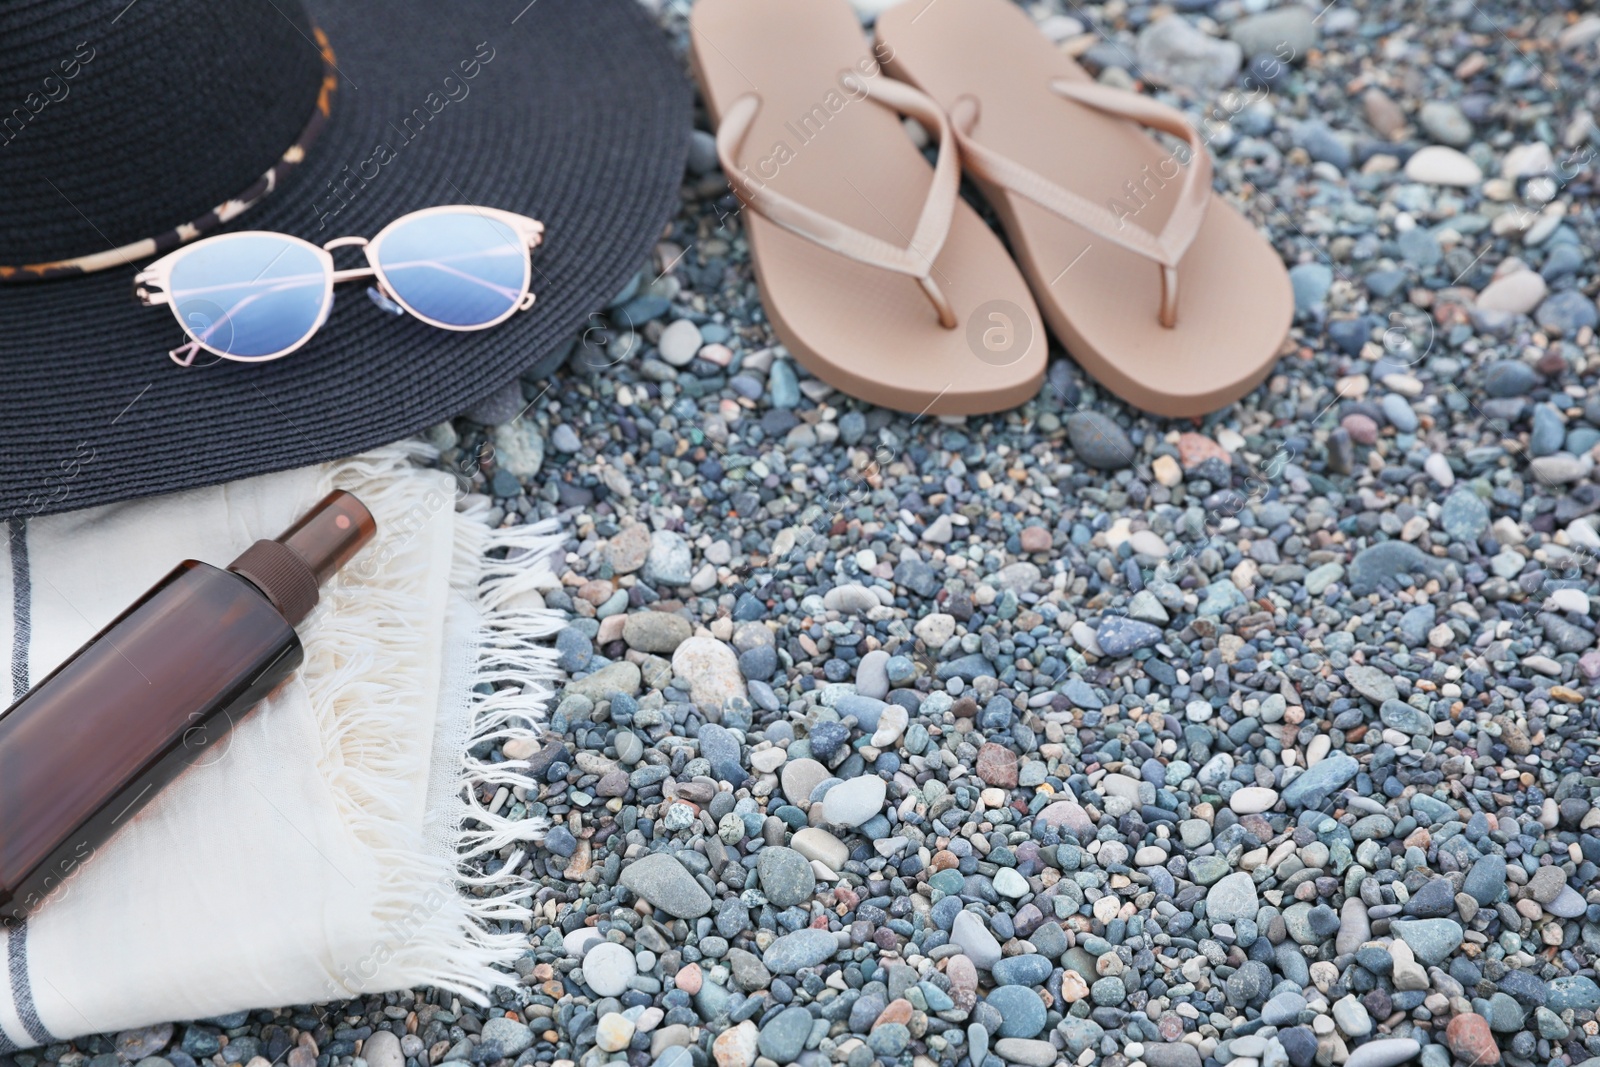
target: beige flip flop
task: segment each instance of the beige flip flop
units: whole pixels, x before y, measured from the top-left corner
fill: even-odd
[[[846,0],[699,0],[691,14],[692,59],[713,120],[724,173],[746,208],[739,215],[746,230],[766,312],[779,338],[812,373],[847,394],[887,407],[920,414],[977,414],[1009,409],[1035,396],[1044,376],[1048,340],[1029,288],[997,237],[959,196],[960,162],[944,113],[926,95],[885,75],[875,60],[860,23]],[[940,140],[937,163],[931,169],[900,121],[909,114]]]
[[[889,73],[922,89],[946,110],[966,168],[996,210],[1047,321],[1072,356],[1108,389],[1140,408],[1165,416],[1198,416],[1218,410],[1249,392],[1270,373],[1294,316],[1292,291],[1283,264],[1271,246],[1240,213],[1212,193],[1212,168],[1203,140],[1180,112],[1144,96],[1101,85],[1044,37],[1024,10],[1008,0],[908,0],[877,19],[878,54]],[[1141,126],[1174,135],[1183,145],[1171,151],[1144,133]]]

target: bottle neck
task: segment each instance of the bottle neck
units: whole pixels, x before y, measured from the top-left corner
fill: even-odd
[[[320,587],[372,538],[377,526],[369,510],[352,494],[336,490],[323,499],[278,539],[257,541],[227,568],[255,586],[292,625],[298,625],[318,603]]]

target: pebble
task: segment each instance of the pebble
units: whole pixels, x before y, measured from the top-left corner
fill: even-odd
[[[1448,489],[1456,483],[1455,475],[1447,458],[1438,453],[1431,453],[1424,462],[1424,470],[1440,487]]]
[[[994,1043],[994,1051],[1003,1061],[1027,1067],[1050,1067],[1058,1062],[1059,1054],[1051,1042],[1033,1039],[1003,1038]]]
[[[720,780],[735,784],[741,784],[747,776],[743,765],[741,744],[733,733],[716,723],[706,723],[698,732],[701,754],[709,761],[712,773]]]
[[[999,1012],[1001,1019],[996,1033],[1002,1038],[1034,1038],[1044,1029],[1047,1017],[1045,1005],[1039,994],[1032,989],[1021,985],[1003,985],[992,991],[987,998],[989,1006]]]
[[[1205,91],[1215,91],[1230,83],[1243,65],[1243,51],[1238,43],[1211,38],[1178,15],[1168,15],[1149,24],[1138,35],[1134,57],[1142,74],[1159,84],[1184,86]]]
[[[1404,168],[1406,177],[1413,181],[1441,186],[1464,187],[1475,187],[1483,181],[1483,172],[1470,158],[1454,148],[1442,145],[1431,145],[1418,150],[1409,157]]]
[[[1126,655],[1138,650],[1149,647],[1159,642],[1161,638],[1161,630],[1150,624],[1118,616],[1105,616],[1095,631],[1095,639],[1100,649],[1105,655],[1114,657]]]
[[[1303,56],[1318,40],[1317,27],[1311,10],[1289,5],[1238,19],[1229,29],[1229,37],[1239,45],[1244,55],[1251,56],[1270,54],[1289,59]]]
[[[1546,1007],[1558,1014],[1567,1010],[1595,1011],[1600,1008],[1600,987],[1592,978],[1582,975],[1557,977],[1549,982]]]
[[[1025,878],[1011,868],[1002,868],[996,874],[993,880],[994,890],[1002,896],[1012,899],[1020,899],[1025,896],[1031,891]]]
[[[1442,565],[1412,544],[1392,540],[1382,542],[1362,550],[1352,560],[1347,571],[1351,591],[1358,596],[1364,596],[1377,590],[1381,583],[1392,580],[1403,574],[1437,574]]]
[[[167,1023],[133,1029],[117,1034],[114,1042],[118,1055],[126,1062],[135,1064],[155,1056],[171,1043],[174,1031],[173,1024]],[[379,1042],[379,1052],[383,1051],[384,1044]],[[381,1067],[393,1067],[390,1063]]]
[[[737,656],[729,646],[711,637],[694,636],[682,642],[672,654],[672,669],[674,674],[689,681],[689,696],[696,706],[707,711],[719,712],[731,699],[747,700],[747,691]]]
[[[691,550],[682,536],[671,530],[656,530],[651,536],[650,548],[645,561],[642,573],[647,582],[669,586],[682,586],[690,582]]]
[[[405,1057],[399,1037],[387,1030],[377,1030],[362,1043],[361,1054],[370,1067],[404,1067]]]
[[[1243,815],[1256,814],[1268,811],[1278,802],[1279,796],[1277,791],[1271,788],[1250,786],[1237,789],[1229,799],[1229,806],[1235,813]]]
[[[936,612],[926,615],[916,623],[913,629],[916,636],[929,648],[936,651],[944,646],[954,634],[957,621],[950,615]]]
[[[1001,958],[1001,946],[980,918],[974,912],[962,910],[955,918],[951,933],[951,939],[976,966],[985,970],[991,969]]]
[[[521,417],[494,427],[490,434],[495,462],[502,473],[508,474],[523,482],[538,476],[543,466],[544,456],[543,436],[535,425]]]
[[[1194,1046],[1186,1043],[1173,1042],[1145,1044],[1143,1058],[1149,1067],[1200,1067],[1201,1059],[1199,1052]]]
[[[1359,664],[1350,666],[1345,672],[1345,680],[1359,693],[1375,703],[1379,704],[1397,699],[1399,694],[1396,684],[1388,673],[1373,667]]]
[[[1053,970],[1050,960],[1043,954],[1028,954],[1003,958],[995,963],[991,969],[995,983],[999,986],[1043,986]]]
[[[1372,1020],[1364,1005],[1352,995],[1347,995],[1334,1002],[1332,1009],[1333,1018],[1340,1031],[1350,1037],[1358,1038],[1367,1036],[1373,1029]]]
[[[1312,313],[1321,309],[1333,282],[1333,273],[1331,268],[1321,263],[1302,263],[1290,269],[1289,276],[1293,291],[1296,309],[1302,313]]]
[[[596,1044],[603,1052],[620,1052],[628,1047],[635,1033],[635,1024],[620,1013],[612,1012],[602,1017],[599,1021],[596,1034]]]
[[[780,846],[768,846],[760,851],[757,869],[761,887],[767,898],[774,906],[782,908],[801,904],[813,897],[817,882],[806,857],[793,849]]]
[[[1531,314],[1544,300],[1548,290],[1545,280],[1536,272],[1529,270],[1520,270],[1493,281],[1478,294],[1476,305],[1479,309],[1517,314]]]
[[[849,857],[849,849],[845,844],[824,829],[813,827],[808,827],[796,831],[790,843],[794,849],[809,860],[822,863],[826,867],[835,872],[842,870]]]
[[[1420,421],[1410,404],[1404,397],[1397,393],[1389,393],[1382,398],[1381,405],[1385,418],[1400,433],[1414,433],[1420,425]]]
[[[1079,411],[1068,417],[1066,424],[1067,434],[1075,453],[1088,466],[1102,470],[1119,470],[1132,466],[1134,451],[1133,446],[1125,431],[1112,419],[1097,412]]]
[[[1332,753],[1297,776],[1280,793],[1285,803],[1291,807],[1319,808],[1333,792],[1354,778],[1360,767],[1354,759],[1343,753]]]
[[[650,551],[651,541],[649,529],[640,523],[624,527],[606,543],[602,551],[602,559],[616,574],[630,574],[643,567]]]
[[[825,930],[815,929],[803,929],[778,937],[762,954],[761,961],[767,969],[778,974],[793,974],[803,969],[816,967],[832,958],[838,949],[838,943],[833,934]]]
[[[634,954],[623,946],[609,941],[602,941],[589,948],[582,960],[584,980],[594,992],[601,996],[612,997],[621,996],[637,973]]]
[[[1445,918],[1412,920],[1395,920],[1391,925],[1393,932],[1406,943],[1419,961],[1431,965],[1443,963],[1456,948],[1462,944],[1465,935],[1462,926],[1454,920]]]
[[[1491,905],[1503,897],[1506,891],[1508,866],[1504,856],[1492,853],[1481,857],[1470,868],[1463,882],[1462,890],[1480,905]]]
[[[1418,124],[1428,136],[1444,145],[1460,149],[1471,143],[1475,131],[1472,123],[1455,103],[1435,100],[1424,103],[1418,113]]]
[[[809,800],[817,786],[830,777],[827,768],[816,760],[808,758],[791,759],[784,764],[781,774],[781,787],[785,796],[790,803],[803,806],[809,804]]]
[[[623,867],[619,882],[657,908],[677,918],[692,919],[708,914],[712,908],[711,898],[677,858],[664,853],[655,853],[635,860]]]
[[[1542,904],[1548,904],[1557,898],[1566,886],[1566,875],[1556,866],[1541,866],[1528,880],[1528,891],[1535,900]]]
[[[627,615],[623,633],[623,640],[630,648],[649,653],[670,654],[689,638],[692,632],[690,622],[679,615],[653,611],[645,611]]]
[[[1259,906],[1257,891],[1252,876],[1246,872],[1236,872],[1225,877],[1212,885],[1206,896],[1206,914],[1213,922],[1232,923],[1255,917]]]
[[[1535,314],[1536,321],[1544,329],[1565,337],[1575,337],[1584,329],[1594,329],[1600,319],[1600,313],[1594,301],[1578,291],[1569,289],[1553,293],[1540,304]]]
[[[1539,376],[1530,366],[1519,361],[1503,360],[1491,364],[1486,370],[1484,377],[1485,392],[1491,397],[1504,398],[1524,396],[1539,384]]]
[[[1354,1048],[1345,1062],[1344,1067],[1397,1067],[1417,1057],[1421,1051],[1421,1046],[1415,1038],[1386,1038],[1369,1041]]]
[[[889,665],[892,658],[889,653],[881,649],[876,649],[863,656],[857,668],[855,683],[858,694],[874,699],[883,700],[888,696],[892,683],[889,671]],[[885,747],[875,741],[876,747]]]
[[[759,1032],[755,1024],[748,1020],[744,1020],[721,1033],[712,1042],[712,1056],[717,1067],[753,1067],[758,1053]]]
[[[823,798],[822,809],[824,818],[831,824],[858,828],[881,812],[887,796],[887,783],[879,777],[864,775],[831,787]]]
[[[1490,512],[1484,501],[1469,489],[1458,489],[1447,497],[1441,510],[1440,524],[1452,540],[1474,543],[1488,530],[1490,522]]]
[[[809,1011],[799,1006],[791,1006],[778,1012],[762,1025],[758,1039],[758,1049],[762,1055],[778,1064],[794,1063],[799,1057],[811,1032],[813,1020]]]
[[[1445,1030],[1445,1040],[1450,1049],[1461,1062],[1486,1067],[1500,1062],[1501,1054],[1488,1022],[1483,1016],[1470,1012],[1452,1016]]]
[[[1546,457],[1554,455],[1561,450],[1565,437],[1565,422],[1559,411],[1549,404],[1541,404],[1534,407],[1528,450],[1533,457]]]
[[[690,363],[703,344],[702,332],[697,325],[688,319],[680,319],[673,322],[663,330],[658,343],[661,358],[667,363],[675,367],[684,367]]]

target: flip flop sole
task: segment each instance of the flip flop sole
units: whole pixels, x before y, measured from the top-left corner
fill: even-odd
[[[1273,248],[1237,210],[1213,194],[1198,233],[1178,266],[1178,314],[1172,329],[1159,324],[1160,276],[1155,263],[1006,190],[979,180],[979,187],[994,206],[1048,323],[1073,357],[1105,387],[1137,407],[1164,416],[1197,416],[1216,411],[1254,389],[1275,366],[1293,316],[1293,298],[1286,271]],[[1133,124],[1063,99],[1049,88],[1054,80],[1090,81],[1078,63],[1051,46],[1024,11],[1005,0],[911,0],[878,19],[879,48],[888,69],[950,109],[966,96],[978,101],[978,118],[969,135],[983,146],[1020,163],[1118,215],[1124,224],[1159,233],[1175,205],[1186,156],[1165,147]]]
[[[958,326],[945,329],[916,279],[847,258],[781,227],[747,206],[738,215],[748,237],[764,306],[776,334],[806,368],[837,389],[872,403],[917,414],[981,414],[1012,408],[1037,394],[1044,376],[1048,338],[1030,289],[998,238],[967,204],[958,200],[946,240],[934,260],[932,276],[953,306]],[[841,0],[700,0],[691,13],[692,59],[714,122],[737,101],[752,92],[761,102],[738,161],[747,178],[894,245],[905,246],[917,225],[933,172],[893,112],[841,86],[839,75],[848,70],[865,79],[884,77],[850,7]]]

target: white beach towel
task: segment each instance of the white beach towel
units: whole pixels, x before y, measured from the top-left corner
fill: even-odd
[[[557,673],[545,640],[558,624],[536,593],[552,581],[545,558],[558,542],[548,527],[487,528],[483,506],[458,512],[455,480],[412,464],[426,449],[407,444],[345,462],[68,514],[13,521],[0,576],[0,662],[12,666],[13,697],[21,695],[185,557],[224,565],[259,537],[275,537],[331,488],[350,489],[375,513],[379,535],[322,592],[321,604],[300,629],[307,659],[298,673],[75,872],[26,922],[0,935],[0,1053],[97,1032],[428,985],[450,989],[474,1001],[507,978],[500,969],[524,951],[529,888],[515,878],[518,856],[542,831],[514,800],[492,814],[476,794],[525,785],[525,763],[479,761],[468,750],[484,739],[532,738]],[[513,852],[494,876],[475,875],[464,857]]]

